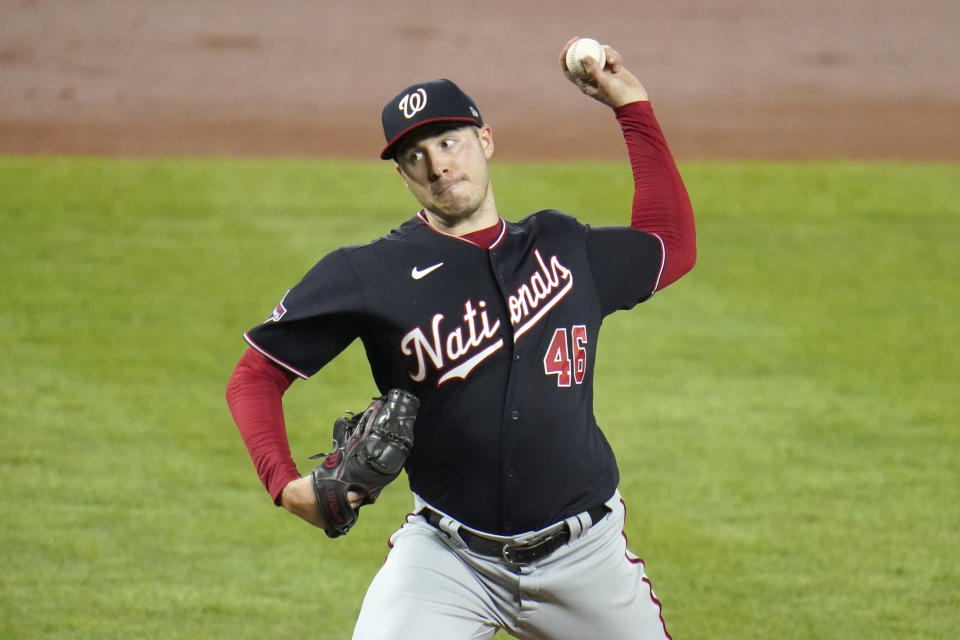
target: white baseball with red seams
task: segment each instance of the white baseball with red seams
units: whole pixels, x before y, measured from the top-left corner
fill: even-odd
[[[580,38],[570,45],[567,51],[565,63],[568,70],[575,76],[582,78],[589,76],[583,66],[582,62],[586,57],[590,57],[597,61],[602,68],[605,64],[606,58],[604,47],[596,40],[591,38]]]

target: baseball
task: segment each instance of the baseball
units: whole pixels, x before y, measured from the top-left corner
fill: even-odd
[[[588,56],[594,59],[603,67],[606,61],[605,51],[603,47],[597,40],[590,38],[580,38],[571,44],[567,51],[566,58],[566,68],[576,77],[584,78],[588,76],[582,64],[582,60]]]

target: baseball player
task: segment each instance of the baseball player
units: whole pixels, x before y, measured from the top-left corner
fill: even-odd
[[[281,404],[282,394],[296,378],[309,378],[354,340],[362,340],[378,391],[401,390],[418,401],[411,452],[405,466],[415,503],[414,511],[391,537],[388,557],[367,591],[353,637],[364,640],[491,638],[500,628],[518,639],[669,638],[642,561],[627,550],[623,529],[625,508],[618,491],[619,472],[613,453],[593,414],[593,379],[600,325],[605,316],[643,302],[693,268],[696,250],[692,207],[643,87],[610,46],[603,66],[588,58],[585,78],[573,77],[562,63],[571,40],[559,55],[564,73],[584,94],[610,107],[622,129],[636,186],[628,227],[593,227],[557,210],[541,210],[513,223],[499,216],[488,168],[495,141],[475,102],[452,81],[438,80],[411,85],[387,103],[381,116],[386,143],[380,157],[391,161],[421,208],[398,228],[367,244],[343,247],[325,256],[286,294],[269,319],[245,334],[248,345],[226,389],[228,403],[263,484],[277,504],[330,533],[312,474],[301,475],[290,457]],[[349,503],[357,507],[364,499],[363,487],[350,486]]]

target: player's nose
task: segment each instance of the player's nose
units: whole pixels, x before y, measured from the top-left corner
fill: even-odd
[[[429,150],[425,152],[428,174],[431,180],[437,180],[450,170],[449,164],[445,161],[444,154],[434,151]]]

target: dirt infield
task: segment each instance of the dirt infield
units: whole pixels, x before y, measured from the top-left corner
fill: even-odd
[[[468,3],[426,1],[334,3],[300,0],[266,3],[259,0],[0,0],[0,154],[208,154],[375,158],[380,146],[379,114],[382,104],[404,85],[436,77],[451,77],[473,95],[496,134],[498,157],[511,159],[622,158],[623,150],[617,129],[597,105],[579,95],[561,76],[556,54],[570,35],[591,35],[615,46],[646,85],[676,155],[681,159],[750,157],[777,158],[827,157],[960,160],[960,4],[954,0],[768,0],[690,0],[658,3],[638,1],[575,3],[570,0]]]

